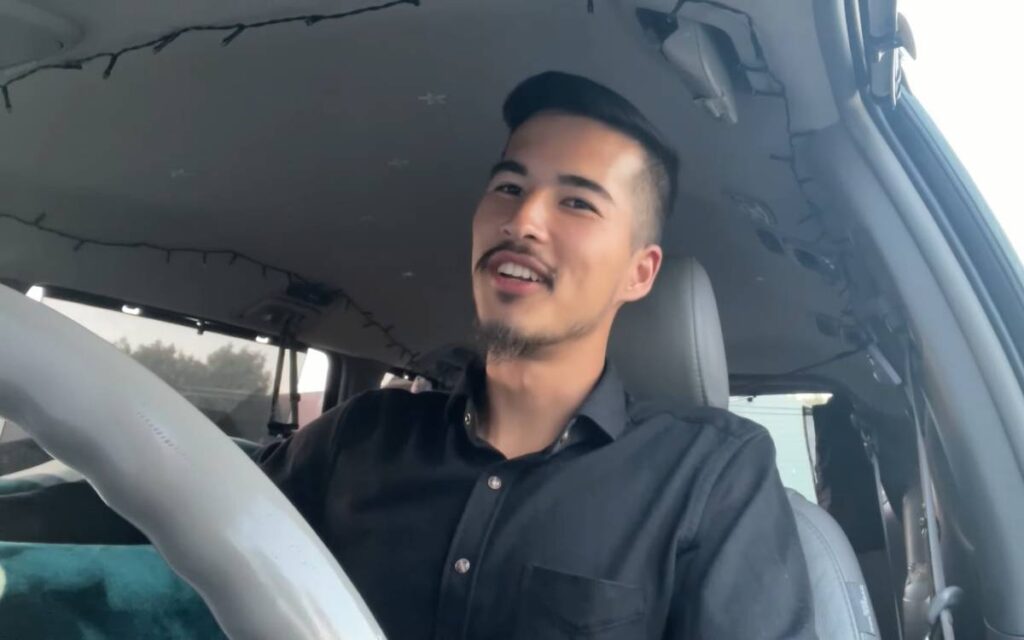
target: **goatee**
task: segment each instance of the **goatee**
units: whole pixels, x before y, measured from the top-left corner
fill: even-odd
[[[478,320],[476,324],[476,333],[477,343],[481,351],[489,357],[497,359],[530,359],[546,348],[579,337],[587,332],[587,328],[582,325],[574,325],[560,335],[527,335],[500,321],[481,322]]]

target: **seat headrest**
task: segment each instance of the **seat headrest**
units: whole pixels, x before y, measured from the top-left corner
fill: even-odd
[[[612,330],[609,346],[609,356],[619,372],[628,391],[638,398],[666,402],[674,406],[707,406],[728,408],[729,386],[724,344],[715,296],[708,275],[701,265],[693,258],[671,259],[666,258],[650,294],[639,301],[625,305],[620,310]]]

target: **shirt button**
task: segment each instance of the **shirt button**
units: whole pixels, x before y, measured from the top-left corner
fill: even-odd
[[[489,488],[496,491],[502,488],[502,480],[497,476],[492,475],[488,479],[487,483]]]
[[[471,564],[469,560],[465,558],[461,558],[455,562],[454,567],[456,572],[462,574],[468,573],[471,567]]]

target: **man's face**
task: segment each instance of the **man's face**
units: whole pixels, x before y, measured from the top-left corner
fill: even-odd
[[[477,208],[473,224],[473,289],[479,322],[488,334],[497,331],[537,347],[561,343],[601,330],[607,335],[619,305],[647,294],[660,264],[661,252],[657,245],[637,246],[637,219],[648,204],[643,187],[646,156],[640,144],[595,120],[557,113],[540,113],[515,130]]]

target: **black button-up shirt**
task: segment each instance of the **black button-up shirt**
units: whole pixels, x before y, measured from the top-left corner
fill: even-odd
[[[475,407],[485,407],[483,369],[473,365],[453,395],[387,390],[368,392],[327,413],[285,441],[271,444],[258,456],[259,463],[317,531],[356,586],[389,639],[593,638],[599,639],[683,638],[725,640],[814,638],[812,608],[807,573],[792,514],[775,467],[773,444],[763,427],[719,409],[678,412],[632,402],[610,365],[559,439],[544,451],[510,460],[475,435]]]

